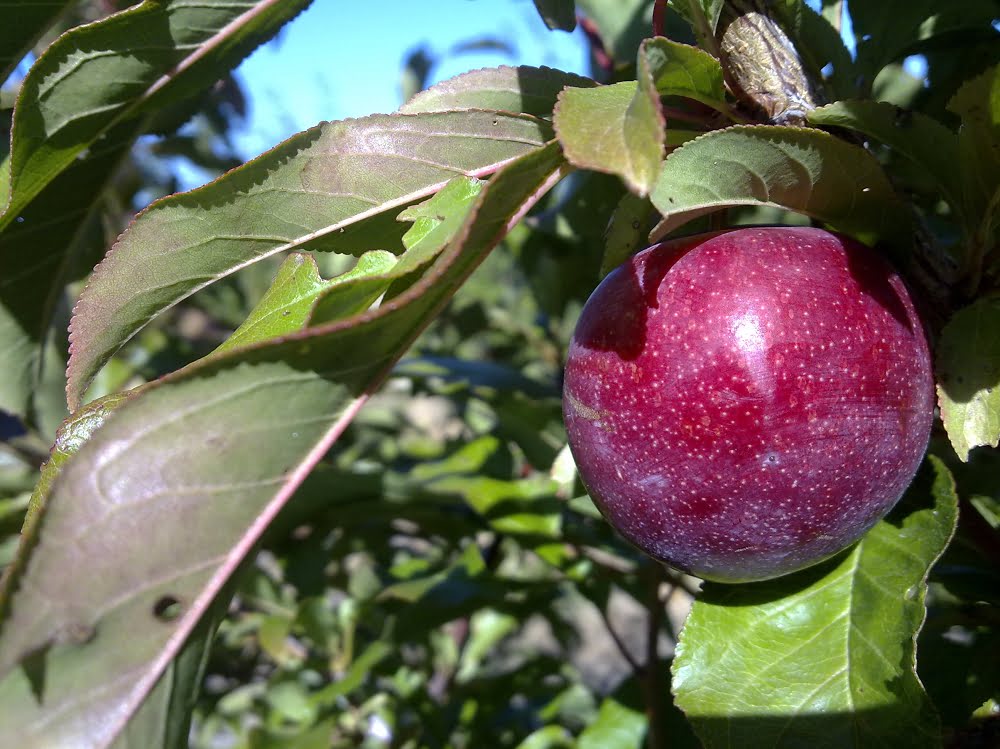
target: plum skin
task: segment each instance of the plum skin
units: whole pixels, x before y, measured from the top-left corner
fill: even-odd
[[[874,251],[848,237],[813,228],[763,227],[731,230],[648,247],[606,277],[585,304],[568,351],[562,406],[570,445],[582,479],[601,513],[629,542],[656,559],[700,577],[721,582],[746,582],[772,578],[806,568],[853,544],[897,502],[913,478],[927,448],[933,418],[934,390],[931,358],[923,326],[903,282]]]

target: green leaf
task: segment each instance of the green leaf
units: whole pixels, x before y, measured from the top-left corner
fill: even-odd
[[[610,697],[605,699],[601,705],[597,718],[578,737],[577,749],[637,749],[642,746],[647,726],[647,720],[645,715],[621,704]]]
[[[515,67],[502,66],[464,73],[417,94],[398,110],[407,114],[472,109],[485,109],[529,114],[541,117],[549,117],[555,106],[559,91],[568,86],[581,88],[596,86],[596,82],[582,76],[544,67],[519,66]]]
[[[770,205],[789,209],[829,223],[845,233],[883,237],[895,241],[908,240],[909,214],[896,195],[876,159],[865,150],[815,129],[763,125],[759,126],[737,126],[709,133],[676,149],[667,158],[651,197],[652,203],[665,216],[653,233],[653,240],[663,236],[692,219],[733,205]]]
[[[719,49],[715,34],[721,13],[725,4],[723,0],[670,0],[670,6],[691,25],[700,47],[713,55],[718,56]]]
[[[75,28],[53,43],[32,67],[19,92],[15,110],[10,158],[0,166],[0,203],[8,207],[0,219],[0,350],[10,365],[9,376],[0,380],[0,408],[19,414],[30,422],[47,420],[31,412],[31,395],[43,373],[39,355],[64,286],[79,270],[80,256],[91,249],[88,232],[95,223],[94,213],[107,182],[158,108],[207,88],[307,4],[308,0],[225,3],[214,0],[200,4],[148,2],[98,22]],[[82,263],[88,271],[97,258]]]
[[[915,637],[923,622],[927,572],[950,541],[958,515],[954,483],[943,462],[931,456],[896,509],[849,550],[830,561],[794,575],[762,583],[729,586],[706,583],[682,631],[673,668],[675,698],[706,747],[773,747],[780,746],[845,747],[941,747],[940,730],[936,715],[915,674]]]
[[[51,45],[32,67],[22,85],[16,102],[9,159],[10,193],[4,214],[0,218],[0,229],[14,221],[33,198],[95,140],[121,122],[181,100],[211,85],[222,73],[236,66],[251,50],[274,35],[287,22],[309,4],[309,0],[209,0],[193,4],[183,0],[147,1],[97,22],[72,29]]]
[[[960,3],[949,3],[936,0],[884,0],[878,3],[865,0],[848,0],[849,12],[857,45],[857,62],[862,71],[867,74],[869,84],[885,64],[917,51],[919,43],[946,34],[990,29],[997,16],[996,4],[991,0],[964,0]]]
[[[454,562],[445,569],[428,576],[413,578],[393,584],[383,589],[378,596],[380,600],[397,599],[410,604],[415,604],[456,583],[460,584],[485,572],[486,565],[478,546],[471,543]]]
[[[574,0],[534,0],[535,7],[547,27],[552,30],[560,30],[570,32],[576,29],[576,12]]]
[[[254,262],[289,249],[353,251],[385,248],[386,222],[394,224],[396,209],[437,191],[456,174],[484,175],[541,146],[550,135],[548,124],[528,116],[486,111],[470,111],[404,115],[382,115],[321,125],[297,135],[253,161],[202,188],[159,201],[140,215],[94,272],[77,305],[71,325],[71,353],[67,371],[69,404],[75,410],[94,375],[113,353],[156,316],[198,290]]]
[[[642,40],[649,36],[651,25],[653,3],[649,0],[619,0],[615,3],[604,0],[579,0],[578,4],[586,18],[593,24],[606,52],[611,58],[613,62],[620,63],[634,60]]]
[[[134,120],[110,131],[93,144],[88,158],[76,161],[55,178],[22,212],[18,220],[0,232],[0,347],[6,366],[5,376],[0,379],[0,407],[34,422],[31,399],[43,375],[41,353],[46,337],[51,333],[55,311],[62,298],[64,286],[79,272],[80,256],[90,256],[95,243],[91,236],[101,195],[131,146],[140,129]],[[97,258],[83,264],[89,268]]]
[[[631,191],[641,196],[648,194],[656,178],[664,153],[665,125],[646,55],[640,52],[638,60],[638,80],[589,89],[567,88],[560,94],[554,115],[554,126],[567,158],[575,166],[619,175]]]
[[[967,251],[973,262],[973,271],[978,272],[977,266],[981,259],[996,250],[1000,228],[1000,64],[964,84],[948,104],[948,109],[961,117],[962,123],[959,133],[960,174],[964,191],[964,212],[969,245]]]
[[[935,120],[920,113],[903,110],[889,103],[866,100],[848,100],[838,102],[810,111],[807,116],[811,124],[829,127],[839,127],[854,130],[883,143],[901,155],[912,160],[932,176],[944,197],[957,212],[963,209],[961,174],[954,168],[959,159],[958,139],[953,132]]]
[[[627,193],[618,204],[612,216],[605,234],[605,248],[600,273],[602,278],[627,260],[631,255],[645,247],[652,208],[650,200]]]
[[[39,38],[55,21],[67,6],[71,5],[70,0],[34,0],[30,2],[21,2],[16,4],[17,21],[5,23],[0,29],[0,85],[5,81]],[[15,11],[7,11],[9,19]]]
[[[996,447],[1000,441],[1000,338],[996,335],[1000,326],[1000,297],[990,297],[981,299],[955,314],[942,331],[937,353],[938,396],[942,420],[953,448],[961,460],[967,461],[971,450],[978,446],[989,445]]]
[[[564,727],[557,725],[548,725],[535,731],[518,744],[516,749],[549,749],[556,747],[570,749],[576,745]]]
[[[654,87],[661,96],[681,96],[699,101],[721,112],[728,113],[729,109],[725,96],[725,87],[722,69],[718,59],[700,49],[659,37],[645,40],[640,50],[640,55],[644,55],[648,63]]]
[[[314,257],[301,253],[292,253],[280,267],[273,283],[243,324],[218,348],[217,352],[273,338],[303,328],[308,321],[318,300],[333,289],[345,292],[335,297],[338,301],[338,310],[328,318],[333,319],[364,312],[388,286],[392,279],[384,277],[397,262],[396,256],[386,251],[373,251],[363,254],[353,269],[333,279],[322,279]]]
[[[486,185],[452,242],[420,281],[378,310],[209,357],[149,386],[118,408],[63,467],[39,515],[37,543],[22,549],[21,574],[7,577],[3,594],[9,605],[0,636],[0,719],[7,739],[26,749],[64,744],[106,748],[127,725],[225,585],[309,471],[335,441],[405,349],[506,232],[562,175],[565,165],[555,144],[515,160]]]

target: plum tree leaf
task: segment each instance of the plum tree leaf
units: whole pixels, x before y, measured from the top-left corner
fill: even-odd
[[[613,62],[622,62],[634,60],[640,44],[649,34],[652,15],[652,4],[647,0],[621,0],[611,3],[600,0],[578,0],[578,5],[601,41],[605,52]]]
[[[216,351],[221,351],[255,342],[267,340],[302,328],[307,324],[318,325],[363,312],[398,279],[419,270],[432,261],[458,229],[468,210],[481,191],[483,181],[458,176],[428,201],[410,208],[399,215],[399,220],[413,220],[414,224],[402,239],[407,250],[400,258],[384,250],[375,250],[364,253],[352,269],[332,279],[322,279],[313,256],[302,253],[292,253],[281,266],[270,288],[244,322]]]
[[[200,289],[256,261],[289,249],[356,252],[372,249],[395,249],[384,244],[400,207],[436,192],[455,175],[484,175],[541,146],[551,133],[548,124],[527,115],[472,110],[408,115],[376,115],[361,119],[323,124],[295,136],[251,162],[202,188],[161,200],[142,213],[95,270],[73,313],[67,392],[70,406],[75,409],[91,379],[108,358],[154,317]]]
[[[43,375],[39,355],[55,308],[75,261],[87,246],[86,234],[103,188],[134,141],[148,125],[148,117],[164,105],[208,88],[257,45],[272,37],[280,27],[308,4],[308,0],[278,3],[273,0],[192,3],[147,1],[100,21],[70,30],[52,44],[31,68],[22,85],[15,104],[10,155],[0,166],[0,205],[6,206],[0,217],[0,351],[11,365],[9,375],[0,381],[0,407],[31,420],[31,392]],[[18,10],[14,29],[46,4],[34,4]]]
[[[940,726],[915,672],[915,637],[923,622],[927,572],[950,541],[957,519],[957,498],[953,479],[941,460],[931,456],[896,509],[848,551],[819,566],[772,581],[740,585],[705,584],[682,631],[673,668],[673,689],[678,703],[706,747],[767,747],[808,745],[818,747],[940,747]]]
[[[361,312],[368,308],[391,282],[383,276],[398,262],[396,256],[386,251],[376,250],[362,255],[351,270],[332,279],[323,279],[313,256],[302,253],[293,253],[287,257],[280,267],[271,286],[245,320],[216,351],[222,351],[259,341],[267,340],[302,328],[307,323],[318,300],[326,293],[334,289],[348,292],[342,303],[343,315],[332,315],[331,319]]]
[[[11,223],[34,197],[94,141],[118,123],[179,100],[213,83],[221,71],[228,70],[308,5],[310,0],[248,0],[189,3],[182,0],[146,1],[97,22],[72,29],[55,41],[32,67],[22,85],[16,101],[11,136],[9,195],[4,213],[0,217],[0,229]]]
[[[977,446],[990,445],[996,447],[1000,441],[1000,340],[995,332],[1000,328],[1000,297],[986,297],[957,312],[942,330],[937,353],[938,396],[942,420],[952,445],[960,459],[967,462],[970,451]]]
[[[624,705],[608,696],[602,703],[596,719],[582,732],[576,745],[578,749],[630,749],[641,746],[648,722],[645,715]]]
[[[543,21],[549,29],[571,32],[576,29],[576,17],[575,0],[534,0],[535,7]]]
[[[554,114],[553,123],[567,158],[573,165],[620,176],[631,191],[644,197],[653,186],[663,157],[665,138],[665,124],[646,54],[641,51],[638,58],[638,80],[587,89],[568,87],[560,94]]]
[[[917,44],[948,33],[990,30],[997,14],[996,5],[992,0],[966,0],[961,3],[942,3],[937,0],[889,0],[873,3],[862,0],[848,0],[849,12],[857,44],[857,64],[868,77],[869,86],[883,66],[905,55],[917,52]]]
[[[670,0],[670,6],[691,25],[700,47],[713,55],[718,56],[718,45],[715,33],[724,4],[724,0]]]
[[[581,88],[596,86],[596,82],[586,77],[545,67],[517,66],[502,66],[464,73],[417,94],[399,109],[399,113],[415,113],[449,111],[468,109],[486,109],[529,114],[541,117],[549,117],[555,106],[558,94],[566,86]]]
[[[70,0],[36,0],[30,3],[19,3],[17,9],[17,23],[7,23],[0,30],[0,82],[4,82],[38,39],[70,4]]]
[[[18,575],[7,578],[3,594],[8,606],[0,637],[0,718],[7,738],[28,749],[72,742],[78,747],[107,747],[121,734],[243,560],[313,466],[324,455],[400,355],[496,243],[562,175],[566,164],[554,143],[512,161],[482,191],[448,245],[419,282],[373,311],[211,356],[150,385],[118,408],[63,467],[39,512],[35,542],[27,545]]]
[[[627,192],[622,198],[611,217],[605,235],[605,248],[600,273],[602,278],[624,262],[634,253],[644,248],[650,220],[653,210],[648,198],[642,198]]]
[[[955,133],[934,119],[918,112],[905,111],[889,103],[866,100],[843,100],[812,110],[807,116],[810,124],[851,129],[883,143],[901,155],[914,161],[932,176],[945,198],[956,211],[963,211],[962,179],[955,167],[959,160],[958,138]]]
[[[1000,64],[965,83],[948,103],[948,109],[961,117],[962,122],[958,137],[959,169],[964,190],[964,212],[968,242],[968,253],[976,263],[996,249],[1000,227]]]
[[[659,37],[645,40],[638,53],[646,58],[655,89],[661,96],[682,96],[699,101],[719,111],[728,113],[730,111],[726,100],[724,79],[721,65],[716,58],[698,48]]]
[[[651,196],[652,203],[664,216],[651,237],[656,240],[694,218],[731,206],[775,206],[799,212],[831,224],[834,228],[864,237],[881,236],[890,240],[908,237],[910,218],[875,158],[865,150],[815,129],[764,125],[758,126],[736,126],[706,134],[676,149],[667,158]]]

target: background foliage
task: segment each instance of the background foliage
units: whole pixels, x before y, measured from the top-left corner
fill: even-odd
[[[230,70],[308,4],[306,0],[0,3],[0,79],[32,50],[35,62],[1,90],[0,253],[0,565],[0,747],[557,747],[992,746],[998,741],[999,340],[1000,92],[997,3],[778,1],[766,9],[799,48],[802,68],[775,82],[759,69],[776,100],[749,99],[718,59],[734,16],[763,11],[762,2],[535,0],[552,33],[582,25],[592,47],[592,78],[533,67],[476,70],[412,96],[397,113],[315,126],[205,187],[134,209],[177,190],[165,157],[182,156],[218,175],[239,165],[228,132],[244,105]],[[941,417],[924,466],[898,508],[853,548],[817,567],[767,583],[723,587],[660,568],[623,543],[602,520],[577,479],[561,422],[560,379],[567,343],[581,306],[602,275],[654,238],[741,223],[813,223],[852,233],[893,258],[921,300],[936,346]],[[794,112],[804,79],[818,83],[817,106]],[[419,90],[432,60],[411,58],[406,83]]]

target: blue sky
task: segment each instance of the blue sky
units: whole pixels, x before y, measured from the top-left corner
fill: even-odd
[[[400,81],[406,56],[417,46],[424,45],[433,58],[440,60],[431,71],[432,83],[472,69],[503,64],[545,65],[575,72],[587,72],[587,54],[582,32],[549,32],[539,18],[532,0],[369,0],[365,2],[344,2],[340,0],[315,0],[307,10],[285,27],[277,39],[257,50],[237,70],[250,102],[249,121],[235,136],[243,155],[251,158],[289,136],[320,121],[393,111],[401,104]],[[514,56],[488,51],[456,53],[455,48],[462,43],[487,37],[501,40],[513,47]]]

